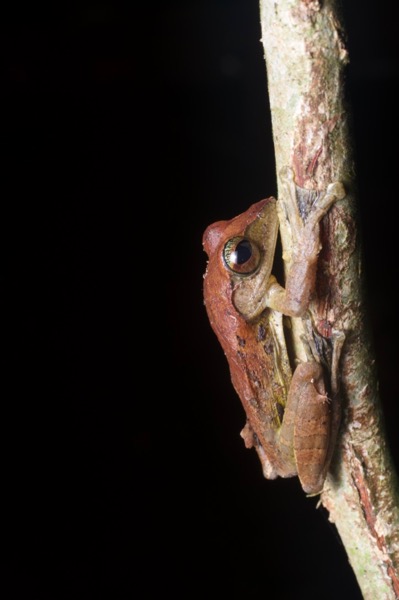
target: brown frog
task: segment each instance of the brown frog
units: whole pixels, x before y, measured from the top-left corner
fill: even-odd
[[[247,447],[256,447],[266,478],[299,476],[302,487],[307,494],[317,494],[322,490],[332,454],[337,425],[332,417],[331,401],[327,395],[322,365],[314,359],[298,364],[292,374],[283,328],[283,316],[296,317],[304,315],[314,292],[318,257],[321,248],[319,223],[334,202],[346,196],[341,183],[330,184],[325,193],[316,194],[314,203],[304,221],[299,213],[294,179],[291,169],[284,169],[282,175],[288,195],[284,212],[275,198],[271,197],[252,205],[247,211],[228,221],[220,221],[208,226],[203,237],[203,245],[209,259],[204,279],[204,292],[205,304],[211,325],[223,348],[229,364],[232,381],[245,410],[247,422],[241,434]],[[293,245],[291,265],[287,274],[285,288],[281,286],[271,273],[279,228],[279,217],[288,219],[291,228]]]

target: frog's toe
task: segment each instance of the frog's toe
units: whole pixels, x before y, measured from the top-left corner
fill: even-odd
[[[294,172],[292,168],[288,166],[285,166],[280,169],[280,177],[283,182],[284,182],[294,181]]]
[[[342,183],[340,182],[334,182],[327,187],[327,195],[334,195],[337,200],[341,200],[342,199],[346,196],[346,192],[344,187]]]

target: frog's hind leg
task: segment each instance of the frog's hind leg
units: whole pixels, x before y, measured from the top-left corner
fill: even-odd
[[[295,460],[298,475],[304,491],[311,495],[321,492],[328,467],[330,453],[331,411],[331,404],[326,393],[322,366],[315,362],[299,363],[294,373],[289,392],[280,434],[280,443],[281,451],[287,461]]]

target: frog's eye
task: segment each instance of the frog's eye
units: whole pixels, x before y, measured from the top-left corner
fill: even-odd
[[[257,245],[246,238],[241,236],[236,236],[227,241],[223,250],[223,258],[226,265],[229,269],[235,273],[243,275],[248,275],[256,271],[260,263],[261,257],[261,253]]]

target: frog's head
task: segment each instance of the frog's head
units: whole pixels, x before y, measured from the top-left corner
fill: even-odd
[[[209,258],[205,279],[204,289],[206,304],[218,303],[223,297],[227,297],[239,314],[249,321],[257,317],[265,309],[265,294],[272,267],[278,231],[278,221],[275,198],[271,197],[252,205],[247,211],[228,221],[219,221],[209,226],[206,230],[203,237],[203,247]]]

